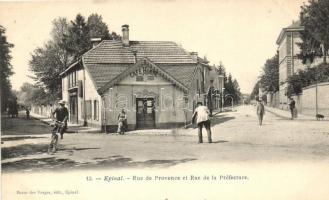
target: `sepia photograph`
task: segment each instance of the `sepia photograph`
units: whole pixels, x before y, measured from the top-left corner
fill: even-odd
[[[272,200],[327,200],[329,195],[328,187],[329,173],[329,0],[95,0],[35,0],[13,1],[0,0],[1,128],[1,200],[88,200],[92,199],[173,200],[263,199]]]

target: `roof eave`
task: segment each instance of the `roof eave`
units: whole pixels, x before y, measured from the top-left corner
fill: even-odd
[[[100,95],[104,93],[110,87],[114,86],[116,83],[124,78],[125,74],[129,72],[130,71],[134,70],[134,66],[133,66],[120,74],[116,77],[107,83],[103,86],[97,89],[97,91]],[[188,87],[181,83],[173,77],[167,72],[162,69],[162,68],[158,66],[154,63],[149,60],[150,59],[144,58],[143,59],[136,63],[135,66],[138,67],[142,61],[142,60],[146,60],[151,64],[155,66],[159,69],[161,73],[165,74],[169,79],[174,80],[175,80],[177,86],[185,92],[189,91],[188,90]]]
[[[62,76],[71,69],[73,68],[78,64],[80,64],[78,63],[82,60],[80,58],[75,62],[73,63],[67,68],[62,72],[58,75]]]
[[[279,45],[283,39],[284,36],[286,32],[302,31],[304,31],[304,26],[299,26],[301,27],[291,28],[283,28],[280,33],[276,41],[276,44]]]

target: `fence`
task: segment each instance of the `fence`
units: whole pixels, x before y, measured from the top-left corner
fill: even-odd
[[[56,108],[55,107],[54,105],[50,106],[52,105],[32,105],[31,108],[31,113],[34,114],[35,114],[46,117],[51,117],[51,115],[52,111]]]
[[[292,96],[294,99],[296,103],[296,107],[299,113],[306,115],[308,115],[315,116],[316,112],[316,106],[318,109],[318,113],[323,115],[327,117],[329,117],[329,82],[325,82],[325,83],[314,84],[304,88],[302,94]],[[287,109],[290,107],[286,104],[285,106],[281,105],[280,104],[280,99],[279,92],[274,92],[276,93],[267,94],[267,105],[281,109]]]

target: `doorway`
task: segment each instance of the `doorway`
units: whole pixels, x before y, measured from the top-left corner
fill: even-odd
[[[136,98],[136,125],[138,129],[150,129],[155,128],[155,103],[154,98]]]
[[[69,101],[70,123],[77,124],[78,122],[78,99],[76,95],[73,95],[72,97],[71,95]]]

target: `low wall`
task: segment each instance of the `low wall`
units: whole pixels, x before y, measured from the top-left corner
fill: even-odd
[[[316,112],[316,102],[317,100],[318,108],[318,113],[323,115],[327,118],[329,118],[329,82],[323,82],[325,83],[320,83],[316,86],[315,84],[304,88],[302,94],[298,95],[294,95],[292,96],[294,99],[296,103],[296,107],[299,113],[306,115],[313,116],[315,116]],[[268,99],[272,100],[268,106],[276,107],[283,110],[289,110],[289,105],[287,104],[280,104],[279,101],[278,92],[275,93],[270,95],[268,95]],[[316,99],[316,95],[317,93],[317,97]]]
[[[316,85],[312,85],[305,88],[303,88],[303,92],[302,95],[299,95],[299,100],[298,109],[299,107],[301,113],[308,115],[315,115],[316,111],[316,100],[317,98],[318,109],[318,113],[326,116],[329,117],[329,82],[324,82],[326,83],[319,83],[316,88]],[[317,97],[316,99],[316,95],[317,93]]]
[[[55,106],[45,105],[32,105],[31,108],[31,113],[32,113],[46,117],[51,117],[51,113],[55,108]]]

